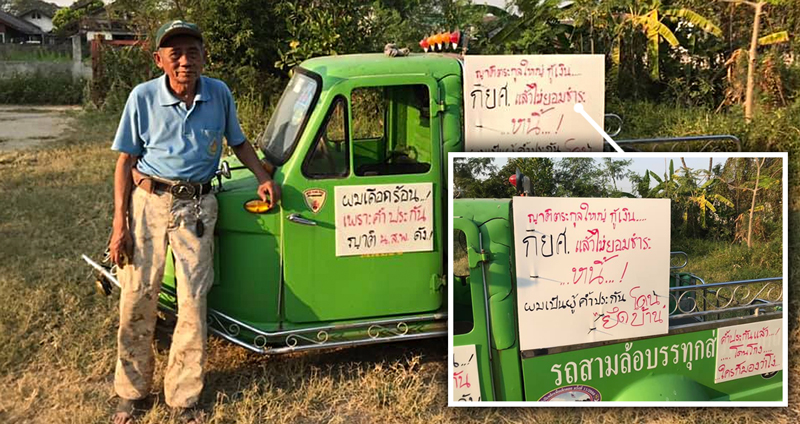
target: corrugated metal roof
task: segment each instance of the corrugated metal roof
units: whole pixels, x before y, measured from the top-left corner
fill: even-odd
[[[44,34],[41,29],[31,23],[18,18],[10,14],[0,11],[0,21],[7,26],[19,31],[28,35],[40,35]]]

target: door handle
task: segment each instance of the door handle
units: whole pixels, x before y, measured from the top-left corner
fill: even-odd
[[[316,226],[317,224],[315,221],[307,219],[302,217],[298,214],[294,213],[287,216],[287,219],[292,222],[304,225],[312,226]]]

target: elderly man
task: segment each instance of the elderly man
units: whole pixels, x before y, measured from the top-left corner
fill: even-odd
[[[128,98],[112,148],[120,153],[115,172],[113,235],[110,244],[111,260],[120,267],[119,276],[122,286],[115,381],[115,391],[121,400],[112,421],[117,424],[131,423],[136,405],[150,394],[154,369],[153,339],[159,290],[161,286],[168,243],[174,253],[178,300],[178,317],[164,379],[165,401],[190,422],[199,422],[201,418],[194,410],[203,386],[206,336],[206,296],[213,282],[213,235],[217,214],[217,201],[211,190],[210,182],[219,164],[224,136],[236,155],[258,180],[257,195],[274,205],[281,195],[240,129],[233,98],[227,86],[219,80],[201,76],[205,58],[202,34],[196,25],[181,21],[165,23],[157,32],[154,60],[165,75],[135,87]]]

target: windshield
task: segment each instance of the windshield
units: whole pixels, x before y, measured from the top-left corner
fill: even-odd
[[[315,75],[303,72],[298,69],[289,82],[272,116],[266,129],[258,139],[257,143],[270,161],[275,165],[282,165],[290,156],[317,98],[319,83],[319,78],[314,78]]]

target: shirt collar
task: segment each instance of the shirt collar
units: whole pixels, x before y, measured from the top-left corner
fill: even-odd
[[[180,99],[175,96],[168,88],[168,80],[166,74],[163,74],[159,79],[159,103],[163,106],[173,106],[180,103]],[[210,99],[210,96],[207,89],[207,84],[203,82],[204,78],[201,76],[197,82],[197,88],[194,100],[197,101],[206,101]]]

